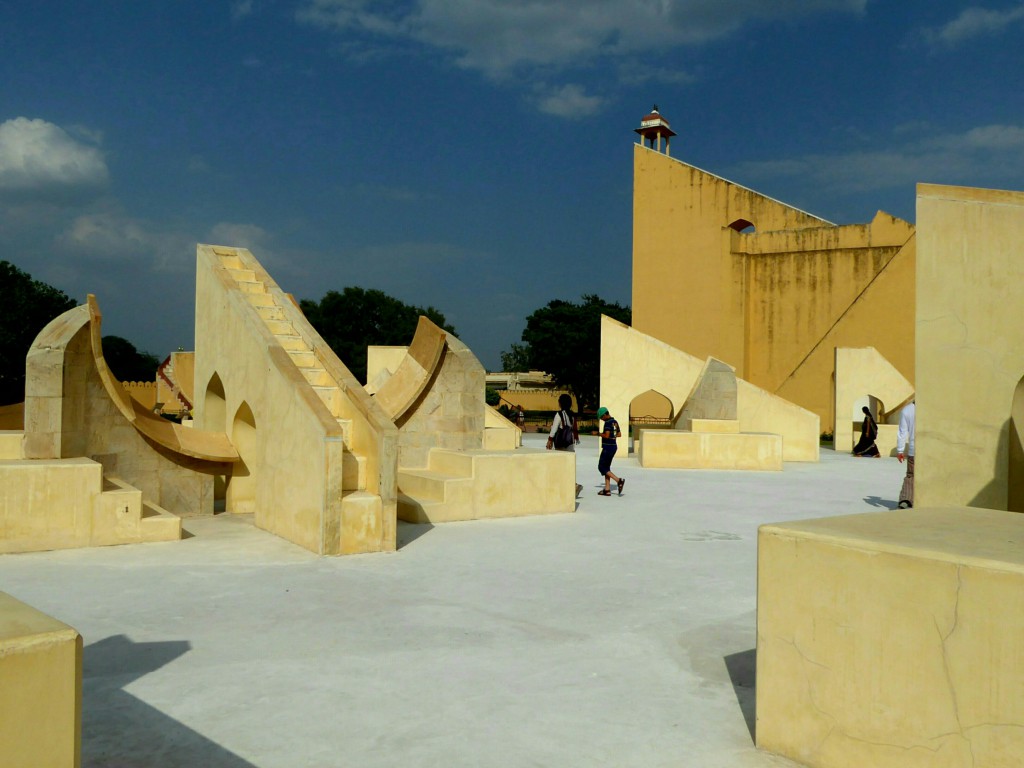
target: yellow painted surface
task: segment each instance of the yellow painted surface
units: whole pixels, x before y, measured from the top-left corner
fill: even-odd
[[[76,768],[80,765],[82,685],[82,639],[77,631],[0,591],[0,734],[0,763],[7,768]]]
[[[735,419],[691,419],[691,431],[697,433],[739,433],[739,421]]]
[[[868,395],[880,401],[885,414],[895,412],[913,398],[914,386],[873,347],[861,348],[835,348],[834,355],[836,416],[833,428],[834,444],[838,450],[851,450],[859,438],[860,427],[863,417],[858,404]],[[883,455],[887,455],[881,442],[875,441]],[[883,414],[879,414],[879,427],[885,426]]]
[[[639,464],[646,468],[757,470],[783,470],[783,438],[778,435],[758,433],[694,432],[658,429],[650,430],[644,429],[639,432],[639,442],[636,451]]]
[[[4,460],[17,459],[23,459],[23,454],[22,445],[24,433],[22,430],[5,430],[0,432],[0,459]]]
[[[242,458],[227,482],[226,505],[230,511],[252,511],[257,525],[321,555],[395,549],[395,470],[397,458],[397,429],[250,252],[244,249],[200,245],[197,250],[195,408],[197,424],[204,429],[227,431]],[[380,496],[379,505],[356,495],[355,491]]]
[[[1024,327],[1019,318],[1024,292],[1024,260],[1020,256],[1024,237],[1024,193],[922,184],[917,191],[918,249],[917,354],[916,505],[959,504],[997,509],[1024,510],[1024,495],[1020,491],[1024,468],[1020,436],[1024,429],[1024,413],[1019,411],[1024,373]]]
[[[375,394],[380,386],[398,369],[408,352],[408,346],[394,346],[372,345],[367,348],[367,378],[366,389],[371,394]]]
[[[375,400],[391,420],[400,421],[432,381],[440,370],[446,347],[447,334],[439,327],[424,316],[420,316],[412,343],[391,375],[376,388]]]
[[[705,366],[704,361],[604,315],[602,319],[600,391],[601,402],[615,416],[628,413],[631,401],[638,395],[653,389],[672,402],[674,412],[680,413]],[[818,461],[820,431],[817,415],[749,383],[736,378],[736,409],[741,431],[776,434],[783,437],[783,460],[788,461]]]
[[[181,519],[157,507],[144,505],[141,491],[122,482],[103,479],[103,466],[87,458],[14,461],[0,461],[0,553],[34,551],[180,539]]]
[[[483,448],[489,450],[513,450],[521,446],[522,432],[514,423],[505,417],[495,408],[488,406],[485,410],[485,428],[483,444]]]
[[[912,225],[881,212],[868,224],[838,226],[640,145],[634,147],[633,327],[700,358],[714,356],[734,366],[739,377],[816,413],[823,424],[833,424],[831,379],[834,346],[873,346],[913,381],[914,327],[886,322],[897,306],[913,312],[915,251]],[[756,232],[740,233],[747,223],[755,226]]]
[[[919,509],[863,514],[762,526],[758,538],[756,732],[758,747],[816,768],[961,768],[965,766],[1016,766],[1024,752],[1024,644],[1024,517],[1006,512],[961,507]]]
[[[431,523],[490,518],[567,513],[575,511],[575,453],[522,448],[514,451],[488,451],[480,450],[458,451],[435,449],[431,451],[427,469],[399,470],[399,487],[404,496],[399,505],[399,517],[410,522]]]

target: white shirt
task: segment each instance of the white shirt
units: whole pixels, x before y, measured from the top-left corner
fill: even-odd
[[[905,455],[913,457],[915,454],[915,434],[916,412],[915,402],[912,402],[901,411],[898,429],[897,438],[897,453],[904,453],[904,446],[907,449]]]

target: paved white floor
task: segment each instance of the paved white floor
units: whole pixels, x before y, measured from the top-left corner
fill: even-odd
[[[578,475],[585,488],[576,514],[425,526],[400,525],[398,553],[322,559],[229,515],[186,522],[193,536],[183,542],[0,556],[0,589],[79,629],[84,638],[83,768],[263,768],[421,766],[614,768],[790,766],[787,761],[758,752],[753,745],[756,557],[756,530],[761,523],[894,508],[904,469],[893,459],[858,459],[824,450],[819,464],[787,464],[783,473],[644,470],[620,455],[612,469],[628,479],[625,496],[597,497],[596,438],[587,438],[578,455]],[[529,435],[527,445],[542,447],[543,436]]]

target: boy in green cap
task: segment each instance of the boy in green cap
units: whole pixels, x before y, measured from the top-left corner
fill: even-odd
[[[598,465],[599,472],[604,478],[605,489],[598,494],[604,496],[610,496],[610,481],[614,480],[617,484],[618,495],[622,496],[625,480],[614,475],[611,471],[612,460],[617,450],[617,439],[621,433],[618,423],[610,414],[607,408],[601,406],[597,413],[598,418],[604,422],[601,435],[601,452]]]

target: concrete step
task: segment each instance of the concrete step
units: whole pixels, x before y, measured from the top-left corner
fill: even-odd
[[[297,335],[292,335],[282,334],[275,336],[283,348],[289,351],[299,351],[308,352],[312,350],[302,337]]]
[[[474,473],[474,461],[473,454],[466,451],[452,450],[435,448],[430,451],[428,459],[428,467],[432,470],[443,474],[463,477],[471,477]]]
[[[336,384],[330,375],[324,368],[316,367],[303,367],[299,369],[305,377],[313,386],[336,387]]]
[[[230,274],[237,282],[259,282],[257,279],[254,271],[250,269],[232,268],[228,270]]]
[[[181,518],[154,503],[143,501],[142,514],[140,521],[140,532],[144,540],[148,541],[161,540],[176,540],[181,538]]]
[[[442,517],[443,502],[412,497],[400,492],[397,496],[397,517],[406,522],[418,524],[424,524],[437,521]]]
[[[294,335],[294,328],[289,321],[265,320],[265,324],[272,334],[276,336],[289,335]]]
[[[266,321],[270,320],[285,321],[285,317],[284,310],[280,307],[276,305],[271,305],[273,306],[257,307],[257,311],[260,317]]]
[[[250,294],[259,294],[266,293],[266,287],[261,281],[236,281],[236,283],[242,292]]]
[[[219,252],[218,256],[223,267],[229,270],[239,269],[243,269],[243,264],[240,258],[236,255],[227,255]]]
[[[267,293],[247,293],[246,297],[250,304],[256,307],[269,307],[276,306],[273,296]]]
[[[300,351],[288,350],[288,353],[295,365],[301,368],[308,368],[315,367],[317,363],[315,354],[311,351]]]
[[[342,493],[340,554],[351,554],[380,551],[379,544],[383,526],[383,515],[382,502],[379,495],[359,490]]]
[[[472,478],[448,475],[427,469],[399,469],[397,476],[398,491],[408,496],[427,501],[440,501],[448,505],[459,506],[472,503]]]
[[[337,419],[341,402],[342,394],[338,387],[334,386],[329,386],[313,385],[313,389],[332,415]]]
[[[366,470],[367,462],[365,456],[358,455],[346,450],[343,454],[342,467],[342,485],[343,491],[366,490]]]

